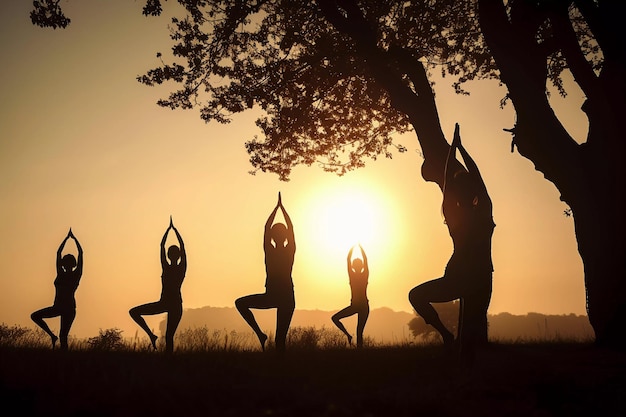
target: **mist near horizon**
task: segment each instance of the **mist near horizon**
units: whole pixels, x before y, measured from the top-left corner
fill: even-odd
[[[488,316],[490,340],[499,342],[530,341],[589,341],[593,339],[593,330],[586,316],[573,314],[549,315],[538,313],[531,313],[524,315],[515,315],[505,312]],[[420,326],[414,327],[410,325],[413,320],[424,321],[414,313],[398,311],[383,307],[371,310],[369,318],[365,327],[364,336],[375,343],[387,345],[399,345],[409,342],[431,342],[438,343],[440,339],[429,326],[423,324],[425,330]],[[180,330],[206,328],[209,332],[238,333],[251,333],[249,328],[239,315],[234,307],[204,307],[186,310],[181,321]],[[331,319],[332,314],[337,311],[311,310],[301,310],[296,308],[290,328],[312,328],[336,331]],[[261,327],[271,333],[274,326],[275,312],[257,310],[255,314]],[[453,312],[453,321],[458,320],[458,306],[453,303],[443,303],[435,306],[441,313],[448,304]],[[353,336],[357,318],[353,316],[343,320]],[[156,328],[164,335],[165,321],[161,320]],[[135,333],[124,333],[125,337],[133,338]]]

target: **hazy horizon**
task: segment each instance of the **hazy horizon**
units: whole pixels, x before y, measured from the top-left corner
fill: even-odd
[[[495,340],[524,340],[543,337],[547,340],[558,339],[567,340],[592,338],[593,330],[586,315],[572,313],[556,314],[546,314],[539,312],[529,312],[525,314],[512,314],[508,312],[500,312],[495,314],[488,314],[491,338]],[[211,331],[236,332],[240,334],[249,334],[254,340],[254,334],[239,314],[234,306],[207,306],[186,309],[177,331],[179,333],[186,330],[205,327]],[[413,312],[394,310],[384,305],[371,310],[369,319],[366,325],[364,335],[379,343],[401,342],[413,339],[408,325],[412,318],[420,317]],[[290,328],[304,327],[325,328],[332,331],[337,330],[330,317],[338,310],[308,309],[296,308]],[[134,323],[127,327],[115,326],[107,328],[99,328],[96,332],[79,334],[72,331],[70,337],[82,340],[97,336],[100,330],[116,329],[122,331],[122,338],[133,339],[137,337],[148,342],[147,335]],[[275,310],[253,310],[262,329],[271,335],[275,330]],[[160,314],[146,317],[146,321],[158,337],[163,337],[167,314]],[[342,320],[350,333],[354,334],[356,326],[356,314]],[[50,328],[58,333],[58,321],[52,321]],[[38,327],[32,322],[23,326],[39,331]],[[572,328],[572,323],[561,323],[573,319],[578,327]],[[8,326],[19,325],[14,323],[1,323]]]

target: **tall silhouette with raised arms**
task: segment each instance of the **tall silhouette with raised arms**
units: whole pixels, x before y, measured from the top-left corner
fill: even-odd
[[[83,269],[83,249],[70,228],[68,233],[58,248],[56,258],[56,270],[57,274],[54,281],[55,291],[55,296],[53,305],[36,311],[31,314],[31,319],[51,337],[52,347],[54,348],[58,339],[60,338],[60,346],[62,350],[68,350],[68,335],[76,315],[76,306],[75,293],[81,280]],[[44,319],[60,316],[60,328],[59,337],[52,332]],[[70,238],[74,240],[78,251],[78,258],[71,254],[61,255],[66,243]]]
[[[409,300],[417,313],[441,334],[444,344],[451,348],[454,344],[454,336],[442,323],[431,303],[447,302],[456,299],[461,301],[459,324],[458,346],[464,359],[472,361],[476,346],[487,341],[487,311],[491,297],[493,265],[491,255],[491,238],[495,225],[492,216],[492,204],[485,185],[476,164],[462,145],[457,123],[455,130],[454,137],[446,163],[445,181],[443,189],[443,215],[453,242],[453,253],[447,264],[443,277],[426,282],[412,289],[409,294]],[[458,148],[467,168],[449,169],[455,160]]]
[[[362,257],[352,259],[352,256],[354,247],[350,249],[347,258],[347,266],[351,291],[351,302],[349,306],[339,311],[332,316],[332,321],[347,337],[350,345],[352,341],[352,337],[340,320],[358,313],[357,326],[357,348],[363,347],[363,333],[370,311],[367,296],[367,289],[369,274],[369,270],[367,257],[360,243],[359,247]]]
[[[287,334],[295,307],[295,301],[292,276],[292,271],[296,248],[292,221],[282,203],[281,195],[279,191],[277,204],[267,219],[264,230],[263,246],[265,255],[266,283],[265,281],[266,292],[262,294],[254,294],[238,298],[235,302],[236,307],[241,315],[256,334],[263,350],[268,337],[261,330],[253,314],[250,309],[262,309],[277,308],[277,316],[275,341],[277,352],[285,352]],[[280,207],[286,224],[279,223],[273,224],[277,212]]]
[[[165,340],[165,353],[172,353],[174,349],[174,335],[182,317],[183,310],[182,303],[181,287],[184,279],[187,267],[187,257],[184,242],[170,216],[170,223],[163,236],[160,247],[160,256],[163,273],[161,277],[162,289],[159,301],[140,305],[130,309],[129,314],[133,319],[148,335],[155,351],[157,337],[150,329],[142,316],[167,313],[167,322]],[[166,257],[165,245],[170,229],[174,231],[180,246],[172,245],[168,248]]]

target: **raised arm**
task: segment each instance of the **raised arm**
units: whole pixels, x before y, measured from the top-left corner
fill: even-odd
[[[181,253],[181,257],[180,264],[185,270],[187,266],[187,261],[186,252],[183,240],[181,236],[176,227],[172,225],[172,228],[178,240]]]
[[[280,191],[279,194],[279,201],[278,203],[281,209],[283,215],[285,219],[287,228],[288,230],[288,245],[293,247],[295,250],[295,239],[293,225],[291,220],[287,212],[282,203],[282,201],[280,195]]]
[[[491,204],[491,201],[489,197],[488,192],[485,185],[479,170],[476,164],[467,151],[463,146],[461,142],[460,136],[458,132],[458,124],[455,133],[455,138],[453,142],[457,141],[457,145],[460,153],[467,168],[469,174],[476,183],[477,185],[477,189],[480,193],[478,196],[479,200]]]
[[[446,184],[451,184],[457,171],[457,167],[458,163],[456,160],[456,150],[460,142],[459,127],[456,123],[455,130],[453,140],[450,147],[446,161],[445,165],[445,169],[444,190],[443,188],[444,195],[447,188]]]
[[[76,271],[77,271],[79,276],[83,275],[82,274],[83,268],[83,250],[78,240],[70,229],[70,236],[75,242],[78,252],[77,264]]]
[[[265,224],[264,231],[264,242],[263,240],[264,249],[268,249],[271,245],[271,235],[270,230],[274,221],[276,213],[279,207],[280,203],[280,192],[279,194],[279,200],[277,204],[269,216]]]
[[[348,271],[351,271],[352,269],[352,263],[351,261],[354,247],[351,247],[347,256],[347,265]]]
[[[56,266],[57,274],[60,274],[62,271],[61,263],[62,257],[62,252],[67,241],[70,237],[71,233],[71,227],[70,230],[60,245],[57,251],[56,260]]]
[[[160,246],[160,257],[162,266],[164,267],[168,265],[166,254],[165,245],[167,237],[169,231],[172,226],[172,222],[170,219],[170,224],[166,230],[163,236]]]
[[[365,274],[369,274],[369,270],[367,256],[364,250],[360,244],[359,245],[359,246],[361,253],[363,257],[363,266],[364,272]]]

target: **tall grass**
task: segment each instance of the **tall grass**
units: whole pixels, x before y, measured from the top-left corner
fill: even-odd
[[[42,348],[51,346],[51,339],[42,329],[34,329],[17,325],[12,326],[2,323],[0,326],[0,347],[33,348]]]
[[[233,331],[213,329],[209,329],[205,326],[202,327],[188,328],[177,332],[175,339],[176,350],[187,352],[194,352],[237,351],[250,351],[256,348],[255,343],[259,344],[252,333],[240,333]]]
[[[180,329],[175,335],[175,352],[249,352],[261,350],[257,339],[253,332],[239,332],[203,327]],[[131,338],[124,338],[120,329],[114,328],[99,331],[97,336],[81,339],[69,336],[69,350],[148,352],[154,351],[147,337],[140,337],[138,332]],[[287,349],[304,351],[321,350],[335,350],[351,348],[344,334],[333,328],[305,326],[297,326],[290,329],[287,338]],[[51,345],[50,337],[40,329],[2,323],[0,327],[0,348],[16,348],[49,349]],[[513,340],[493,339],[489,340],[496,344],[508,344],[525,345],[544,344],[593,343],[592,339],[573,339],[556,336],[549,338],[520,338]],[[366,336],[364,340],[364,348],[373,348],[389,346],[404,347],[425,347],[440,344],[438,338],[414,338],[398,340],[393,343],[383,343]],[[275,350],[274,335],[270,333],[266,346],[267,350]],[[159,337],[157,344],[159,350],[164,350],[164,337]]]
[[[219,351],[238,352],[256,351],[260,349],[258,340],[252,332],[240,332],[216,329],[210,329],[205,326],[182,329],[177,332],[175,338],[175,350],[179,352],[215,352]],[[132,338],[126,338],[121,335],[124,331],[114,328],[99,331],[98,336],[82,339],[70,337],[69,346],[71,350],[126,351],[149,351],[153,350],[147,337],[139,337],[138,331]],[[349,347],[345,335],[336,329],[308,327],[299,326],[290,329],[287,339],[287,345],[289,349],[305,350],[317,350],[340,349]],[[38,328],[33,329],[16,325],[11,326],[4,323],[0,325],[0,347],[27,348],[51,348],[50,336]],[[380,345],[373,339],[365,336],[364,347],[372,347]],[[274,336],[270,332],[266,348],[270,350],[275,349]],[[164,337],[159,337],[157,344],[160,350],[164,348]]]

